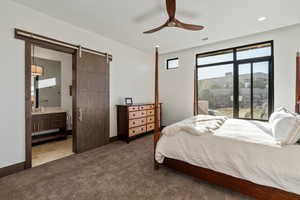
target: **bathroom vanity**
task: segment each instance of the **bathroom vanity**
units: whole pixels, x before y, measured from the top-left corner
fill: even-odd
[[[33,144],[47,141],[60,138],[67,138],[67,134],[66,127],[67,116],[65,111],[58,109],[49,110],[51,109],[43,111],[37,112],[33,112],[32,115],[32,137],[33,135],[32,142]]]

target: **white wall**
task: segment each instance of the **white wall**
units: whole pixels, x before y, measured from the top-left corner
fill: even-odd
[[[0,22],[0,53],[1,57],[0,68],[0,88],[1,100],[0,109],[1,113],[0,118],[0,168],[25,161],[25,108],[24,95],[25,91],[24,80],[24,67],[25,63],[24,54],[24,41],[18,40],[14,38],[14,28],[18,28],[61,40],[80,45],[103,52],[108,52],[113,55],[113,61],[110,67],[110,98],[111,110],[110,127],[111,136],[117,135],[116,126],[116,112],[115,105],[122,102],[122,98],[126,96],[132,96],[136,102],[148,102],[153,101],[153,57],[144,53],[115,41],[105,38],[97,34],[90,32],[53,18],[28,8],[12,2],[8,0],[1,0],[0,13],[1,13]]]
[[[165,126],[193,115],[193,100],[194,74],[193,70],[195,65],[195,56],[197,53],[201,53],[249,44],[266,41],[274,40],[274,92],[275,108],[277,107],[284,106],[291,110],[294,110],[295,102],[295,88],[296,52],[300,50],[300,25],[293,26],[254,35],[226,41],[176,52],[167,54],[161,56],[160,61],[161,66],[160,77],[161,100],[164,104],[164,109],[163,122]],[[179,69],[173,70],[166,70],[165,64],[167,58],[179,57],[180,61],[180,65]]]

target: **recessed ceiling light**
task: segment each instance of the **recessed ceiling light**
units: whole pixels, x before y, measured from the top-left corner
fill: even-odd
[[[257,20],[261,22],[262,21],[264,21],[268,18],[266,17],[261,17],[257,19]]]

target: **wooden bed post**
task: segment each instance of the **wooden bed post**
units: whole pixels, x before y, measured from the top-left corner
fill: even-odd
[[[156,46],[155,51],[155,121],[154,138],[154,167],[155,169],[159,169],[159,164],[155,159],[155,155],[156,145],[161,135],[160,130],[159,119],[158,115],[159,115],[159,78],[159,67],[158,69],[159,63],[159,57],[158,46]]]
[[[295,110],[298,114],[300,111],[299,105],[300,103],[300,52],[297,52],[296,61],[296,94],[295,94],[296,96],[295,101],[296,99],[295,106]]]
[[[198,100],[197,91],[198,93],[197,89],[198,91],[197,76],[197,68],[195,65],[194,72],[194,116],[198,115]]]

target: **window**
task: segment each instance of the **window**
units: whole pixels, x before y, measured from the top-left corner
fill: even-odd
[[[202,114],[221,115],[236,118],[245,119],[268,120],[270,114],[273,110],[273,41],[224,50],[206,53],[202,54],[198,54],[196,58],[197,62],[197,81],[198,113]]]
[[[233,64],[229,64],[225,65],[220,65],[208,67],[198,68],[198,102],[199,108],[203,114],[212,114],[207,112],[210,110],[214,110],[213,114],[217,115],[222,115],[230,117],[233,117],[233,102],[231,98],[233,95]]]
[[[252,58],[263,57],[271,56],[272,54],[272,47],[269,43],[265,43],[263,44],[257,45],[245,47],[239,48],[237,50],[237,60],[250,59]]]
[[[179,58],[171,58],[173,59],[168,59],[167,62],[167,70],[171,69],[175,69],[179,67]]]
[[[206,54],[202,54],[197,57],[197,64],[200,65],[204,65],[208,64],[224,62],[229,61],[233,61],[233,50],[225,50],[227,51],[222,51],[211,53]]]

